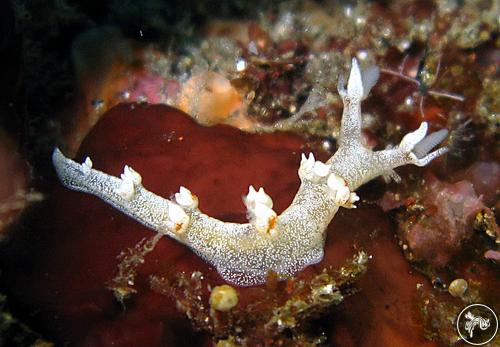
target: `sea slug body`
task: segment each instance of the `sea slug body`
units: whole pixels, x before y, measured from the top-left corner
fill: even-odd
[[[361,139],[361,102],[366,96],[378,77],[378,72],[372,68],[362,72],[354,58],[346,90],[343,79],[339,79],[338,90],[344,105],[338,151],[325,163],[316,160],[312,154],[303,155],[298,172],[301,184],[290,206],[279,215],[273,210],[273,201],[262,188],[257,190],[251,186],[245,200],[249,222],[244,224],[224,222],[206,215],[198,209],[198,198],[185,187],[180,187],[173,200],[165,199],[143,188],[141,175],[127,165],[119,179],[92,168],[92,161],[88,157],[82,165],[65,157],[58,148],[54,150],[52,159],[59,178],[66,187],[95,195],[124,213],[157,232],[170,237],[184,244],[216,268],[220,275],[228,282],[241,286],[264,284],[268,272],[273,271],[282,276],[291,276],[311,264],[317,263],[322,259],[327,227],[340,207],[354,208],[359,198],[354,191],[363,184],[380,175],[397,176],[392,169],[407,164],[423,166],[447,151],[446,146],[428,153],[448,135],[444,130],[427,136],[427,123],[423,122],[417,130],[404,136],[400,144],[395,148],[379,151],[372,151],[364,146]]]

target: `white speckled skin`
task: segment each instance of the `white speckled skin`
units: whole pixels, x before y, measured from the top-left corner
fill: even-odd
[[[361,141],[361,101],[369,92],[363,85],[363,75],[354,58],[346,91],[343,85],[343,79],[339,80],[339,93],[343,99],[344,107],[338,151],[325,163],[331,167],[325,172],[323,164],[314,162],[314,156],[304,157],[299,170],[301,185],[291,205],[280,215],[275,218],[268,208],[265,216],[253,216],[250,223],[240,224],[223,222],[205,215],[198,209],[197,198],[184,188],[175,202],[158,196],[148,191],[142,186],[140,176],[130,168],[126,168],[122,179],[111,176],[92,168],[91,160],[79,164],[67,158],[56,148],[53,154],[53,162],[60,180],[68,188],[96,195],[132,218],[158,232],[171,237],[186,245],[216,268],[225,281],[241,286],[259,285],[265,282],[267,273],[271,270],[283,276],[291,276],[311,264],[318,263],[322,259],[327,227],[341,205],[350,209],[358,198],[353,191],[361,185],[377,176],[391,173],[394,168],[405,164],[425,165],[433,159],[446,152],[445,147],[428,154],[430,145],[420,146],[426,151],[417,155],[411,151],[424,139],[427,131],[427,124],[423,122],[419,129],[405,136],[397,148],[375,152],[364,147]],[[270,217],[267,231],[255,226],[252,220]],[[124,179],[127,187],[125,197],[123,193]],[[327,185],[329,176],[334,184]],[[133,190],[129,185],[133,181]]]

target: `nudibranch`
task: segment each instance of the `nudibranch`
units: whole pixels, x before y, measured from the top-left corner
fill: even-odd
[[[242,224],[225,222],[211,217],[199,210],[197,197],[183,186],[170,200],[159,196],[143,188],[141,175],[126,165],[120,179],[94,169],[90,157],[80,164],[64,156],[58,148],[54,150],[52,160],[61,182],[70,189],[93,194],[139,222],[161,234],[166,235],[187,246],[213,266],[226,281],[242,287],[265,283],[268,271],[275,271],[280,277],[292,276],[309,265],[319,262],[323,257],[327,227],[340,207],[354,208],[359,198],[354,191],[363,184],[380,175],[398,177],[392,169],[407,164],[423,166],[447,151],[446,146],[431,152],[447,135],[447,130],[440,130],[426,137],[427,123],[423,122],[418,129],[405,135],[398,146],[380,151],[372,151],[363,145],[361,129],[361,103],[378,78],[378,71],[374,69],[360,70],[357,60],[353,59],[346,89],[343,78],[339,78],[338,91],[344,103],[338,151],[326,162],[316,161],[312,153],[307,157],[303,154],[298,172],[301,184],[290,206],[279,215],[273,209],[273,201],[262,188],[257,190],[251,186],[244,200],[249,222]]]

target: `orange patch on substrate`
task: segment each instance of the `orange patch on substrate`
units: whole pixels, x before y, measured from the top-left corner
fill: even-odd
[[[246,129],[251,127],[251,121],[246,116],[246,105],[243,97],[239,91],[233,86],[227,78],[220,74],[212,71],[207,71],[195,74],[183,84],[177,105],[181,110],[191,115],[201,124],[205,125],[224,124],[228,124],[241,129]]]

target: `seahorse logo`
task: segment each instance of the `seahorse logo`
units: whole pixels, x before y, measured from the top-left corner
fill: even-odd
[[[470,311],[465,314],[465,319],[467,320],[465,324],[465,330],[469,333],[469,337],[472,338],[473,336],[474,330],[478,325],[481,330],[487,330],[490,326],[490,320],[482,317],[480,316],[476,316],[471,312]]]
[[[464,308],[457,317],[457,324],[456,322],[457,331],[462,340],[468,344],[478,346],[486,344],[494,339],[498,330],[498,318],[492,308],[482,304],[473,304]]]

